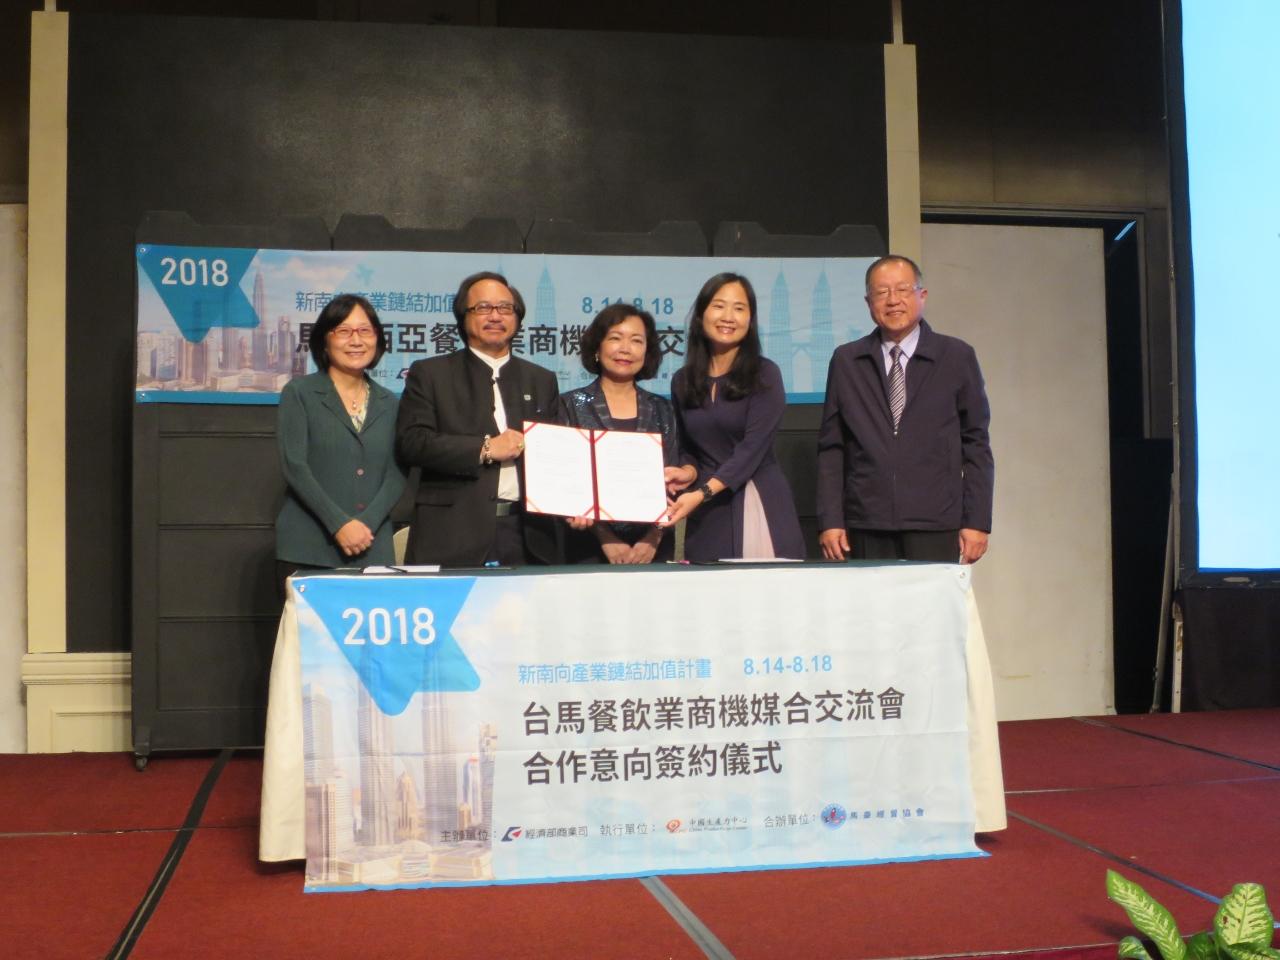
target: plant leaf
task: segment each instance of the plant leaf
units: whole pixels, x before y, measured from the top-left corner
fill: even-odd
[[[1226,955],[1234,960],[1280,960],[1280,952],[1269,947],[1249,944],[1220,944]]]
[[[1213,921],[1218,943],[1230,953],[1230,948],[1239,945],[1247,945],[1266,948],[1271,945],[1273,930],[1273,916],[1267,904],[1264,890],[1259,884],[1253,883],[1236,884],[1224,899]]]
[[[1199,932],[1187,940],[1188,953],[1190,960],[1218,960],[1219,953],[1212,934],[1208,932]]]
[[[1153,960],[1142,943],[1137,937],[1131,935],[1123,938],[1118,944],[1118,958],[1135,958],[1135,960]]]
[[[1164,960],[1186,960],[1187,948],[1183,942],[1173,917],[1138,884],[1109,869],[1106,875],[1107,896],[1123,908],[1136,928],[1156,944]]]

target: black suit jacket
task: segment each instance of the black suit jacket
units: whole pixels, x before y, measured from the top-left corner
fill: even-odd
[[[482,564],[495,538],[495,514],[500,464],[480,465],[480,454],[484,436],[499,433],[494,417],[491,368],[466,348],[449,355],[417,361],[409,368],[397,418],[397,451],[404,465],[422,468],[406,554],[406,563],[469,566]],[[498,380],[509,427],[520,430],[523,420],[554,421],[558,386],[554,373],[515,356],[501,369]],[[531,556],[545,563],[557,562],[555,523],[550,518],[527,516],[524,523],[526,547]]]
[[[830,363],[823,418],[818,437],[818,509],[820,529],[845,528],[908,530],[991,529],[994,464],[988,437],[990,413],[981,372],[973,348],[959,339],[937,334],[922,319],[917,347],[906,367],[906,406],[895,437],[887,395],[887,381],[879,331],[837,348]]]

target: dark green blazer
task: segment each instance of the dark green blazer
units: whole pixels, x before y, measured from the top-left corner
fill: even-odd
[[[327,373],[319,372],[289,381],[282,392],[278,411],[277,442],[288,492],[276,522],[276,559],[310,566],[346,567],[393,563],[392,526],[388,515],[403,490],[406,478],[394,458],[395,427],[398,399],[393,393],[369,379],[370,394],[364,428],[357,434]],[[350,519],[360,519],[376,534],[371,548],[359,557],[345,557],[332,537]]]

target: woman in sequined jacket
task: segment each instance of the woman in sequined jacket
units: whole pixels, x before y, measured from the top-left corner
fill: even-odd
[[[624,430],[661,434],[666,467],[676,465],[679,447],[674,413],[670,401],[638,386],[636,381],[651,378],[657,371],[661,357],[653,316],[628,304],[618,303],[606,307],[595,318],[581,338],[580,356],[585,370],[598,376],[592,383],[559,396],[557,421],[563,425],[600,430]],[[569,519],[565,545],[566,561],[573,563],[643,564],[672,558],[674,536],[653,524],[592,522],[584,518]]]

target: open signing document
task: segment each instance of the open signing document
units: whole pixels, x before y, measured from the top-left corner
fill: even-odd
[[[568,516],[580,516],[602,521],[657,522],[666,512],[662,439],[659,434],[618,431],[597,431],[525,421],[524,462],[525,502],[529,512]]]

